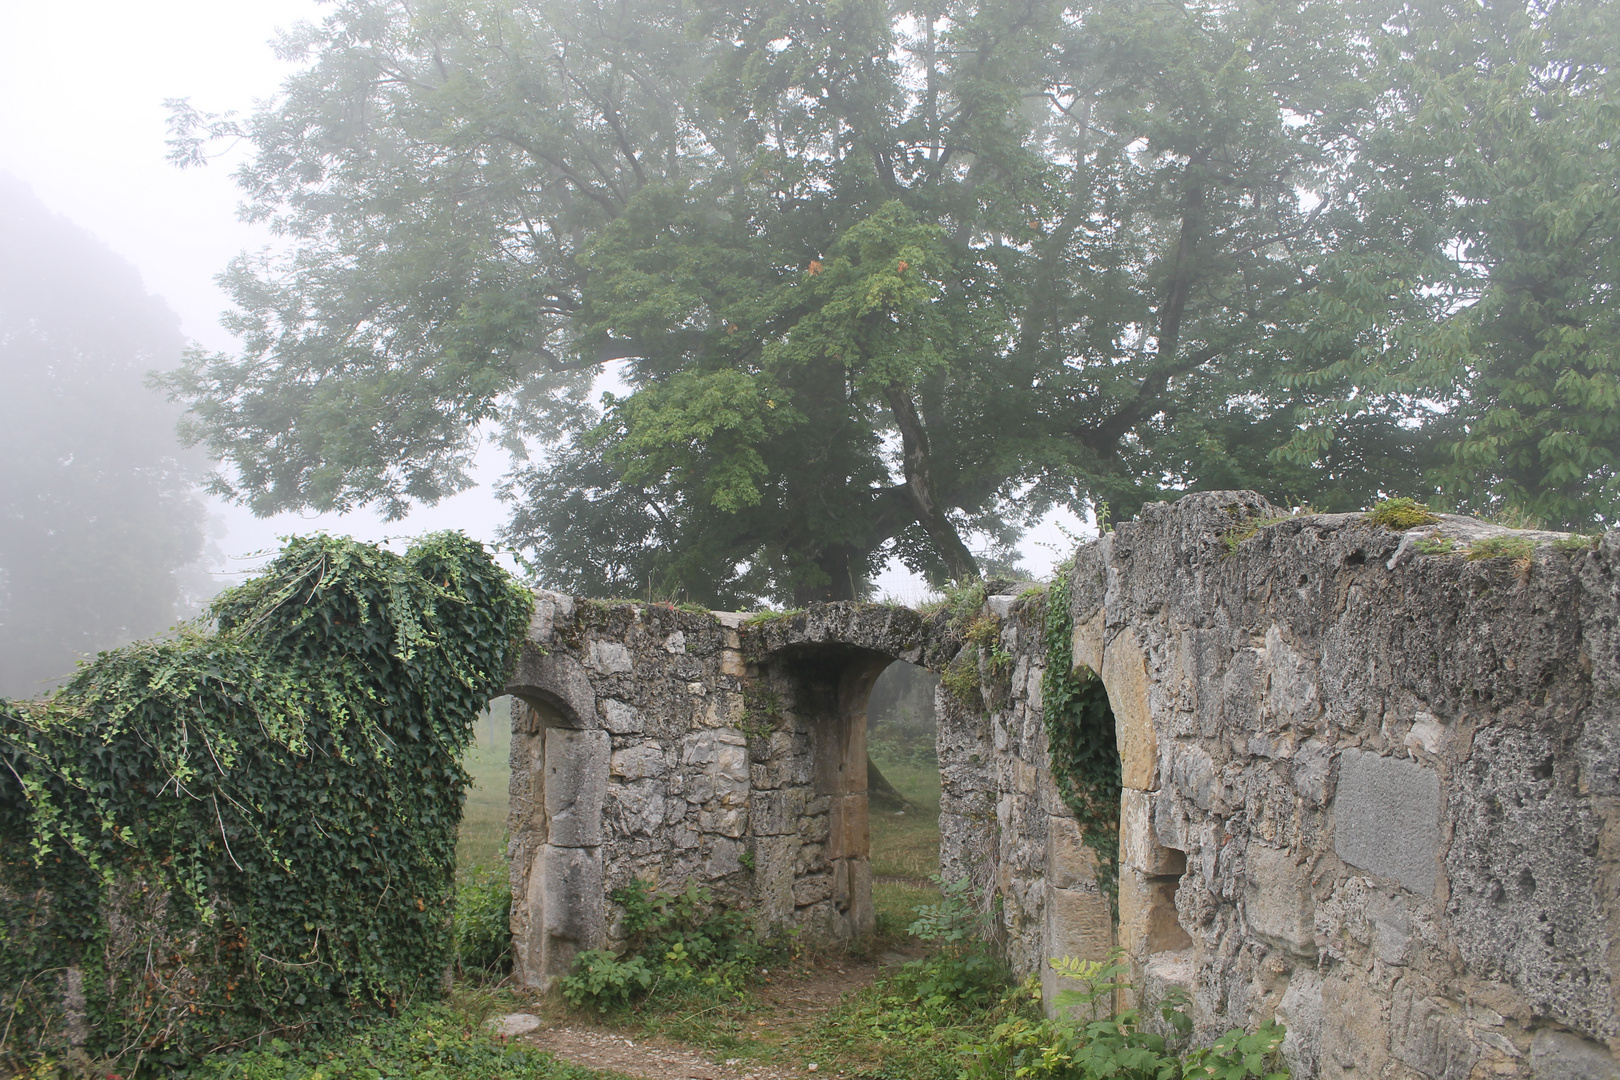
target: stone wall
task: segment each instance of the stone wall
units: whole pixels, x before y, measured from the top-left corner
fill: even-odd
[[[947,615],[848,603],[770,619],[539,595],[530,645],[509,689],[526,703],[515,712],[512,785],[513,921],[519,978],[539,986],[566,969],[575,951],[614,942],[610,891],[636,875],[671,887],[695,877],[754,910],[763,928],[795,924],[822,938],[850,939],[871,929],[865,786],[865,699],[879,671],[897,658],[940,672],[952,664],[979,663],[981,689],[964,699],[938,694],[944,873],[972,878],[1017,971],[1049,971],[1046,960],[1125,949],[1150,997],[1175,983],[1191,990],[1200,1039],[1279,1015],[1291,1028],[1285,1049],[1298,1077],[1618,1077],[1611,1052],[1620,1036],[1612,983],[1620,842],[1620,656],[1616,649],[1618,533],[1592,551],[1566,552],[1543,543],[1530,558],[1469,561],[1433,542],[1433,528],[1395,534],[1353,515],[1286,517],[1254,495],[1228,492],[1153,507],[1077,553],[1071,586],[1075,662],[1101,674],[1114,711],[1122,757],[1121,866],[1118,929],[1075,824],[1051,784],[1040,699],[1045,596],[1016,585],[986,599],[1006,661],[991,668]],[[1465,518],[1445,518],[1438,531],[1459,542],[1506,532]]]
[[[1281,514],[1254,495],[1208,494],[1154,507],[1078,553],[1073,578],[1076,659],[1101,671],[1116,716],[1123,761],[1119,939],[1151,987],[1176,982],[1192,991],[1201,1036],[1278,1014],[1291,1028],[1286,1050],[1301,1077],[1613,1077],[1617,1022],[1613,980],[1620,829],[1620,660],[1616,642],[1618,533],[1592,551],[1559,551],[1554,534],[1514,534],[1541,544],[1530,557],[1471,560],[1444,545],[1508,532],[1461,517],[1402,535],[1369,524],[1359,515],[1310,515],[1273,522]]]

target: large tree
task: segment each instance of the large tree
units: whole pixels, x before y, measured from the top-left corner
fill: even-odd
[[[1432,330],[1475,305],[1457,282],[1482,264],[1456,211],[1470,178],[1435,169],[1419,88],[1454,62],[1436,35],[1451,17],[1382,0],[1252,0],[1207,6],[1142,2],[934,4],[765,2],[700,13],[678,3],[353,1],[283,44],[308,62],[279,99],[242,121],[176,108],[178,157],[198,159],[207,136],[246,136],[254,150],[240,174],[250,213],[273,221],[290,240],[284,260],[238,260],[226,273],[245,347],[237,356],[195,355],[170,383],[194,408],[192,432],[231,464],[216,486],[263,511],[378,503],[390,514],[465,487],[471,441],[492,422],[524,453],[504,489],[516,505],[508,536],[533,551],[542,577],[586,593],[681,589],[712,603],[855,596],[891,554],[938,579],[976,572],[966,535],[1007,538],[1020,520],[1056,504],[1127,512],[1159,491],[1239,485],[1333,509],[1361,505],[1381,491],[1414,491],[1469,452],[1484,417],[1524,413],[1478,348],[1436,349]],[[1455,79],[1458,94],[1535,97],[1543,65]],[[1612,103],[1607,73],[1585,63],[1579,92]],[[589,388],[608,364],[625,388],[597,403]],[[1477,497],[1526,503],[1492,479]],[[1608,26],[1611,6],[1585,3],[1589,19]],[[1578,508],[1600,520],[1612,498]],[[1558,6],[1523,19],[1565,18]]]
[[[201,583],[187,568],[202,554],[204,513],[194,486],[204,472],[173,436],[176,410],[143,384],[150,369],[176,363],[183,347],[176,315],[144,289],[137,271],[89,234],[46,209],[19,180],[0,176],[0,382],[0,697],[38,697],[73,671],[78,658],[160,631],[191,610]]]

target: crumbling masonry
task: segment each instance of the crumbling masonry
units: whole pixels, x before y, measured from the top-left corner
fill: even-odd
[[[1098,958],[1122,946],[1149,998],[1176,984],[1191,992],[1199,1038],[1277,1015],[1290,1027],[1284,1049],[1297,1076],[1459,1079],[1489,1076],[1615,1080],[1620,1034],[1614,983],[1620,898],[1620,532],[1588,550],[1541,533],[1533,555],[1468,561],[1446,545],[1506,531],[1459,517],[1402,535],[1347,514],[1286,517],[1251,493],[1211,493],[1156,506],[1076,553],[1071,580],[1075,662],[1101,674],[1115,716],[1123,776],[1118,923],[1094,880],[1095,863],[1052,784],[1041,712],[1043,596],[1034,592],[988,597],[1009,662],[982,669],[980,701],[939,694],[944,874],[972,879],[1019,971],[1046,970],[1050,957]],[[768,619],[539,595],[526,654],[516,672],[511,821],[517,975],[537,986],[566,970],[576,952],[614,942],[611,890],[636,876],[672,885],[694,877],[752,907],[764,927],[798,924],[809,934],[847,940],[872,928],[864,767],[865,699],[882,667],[898,659],[940,671],[969,647],[948,617],[877,605],[835,604]]]

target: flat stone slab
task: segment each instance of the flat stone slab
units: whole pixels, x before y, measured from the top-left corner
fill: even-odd
[[[541,1024],[540,1017],[527,1013],[513,1013],[494,1018],[486,1023],[500,1036],[509,1038],[524,1035],[537,1030]]]
[[[1335,833],[1335,851],[1344,862],[1397,882],[1417,894],[1433,895],[1438,867],[1440,786],[1437,772],[1414,761],[1383,756],[1373,752],[1350,749],[1340,754],[1338,782],[1332,810]]]

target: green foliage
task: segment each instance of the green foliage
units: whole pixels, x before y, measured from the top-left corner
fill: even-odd
[[[463,874],[457,892],[454,920],[454,944],[457,967],[465,976],[500,976],[511,969],[511,943],[510,922],[511,898],[509,873],[504,866],[493,870],[475,868]]]
[[[1429,507],[1409,497],[1383,499],[1364,515],[1364,521],[1396,531],[1403,531],[1421,526],[1438,524],[1440,519],[1431,512]]]
[[[1006,963],[995,955],[986,940],[990,924],[987,916],[974,910],[972,882],[965,878],[946,882],[936,876],[932,879],[940,885],[942,896],[940,903],[916,907],[917,918],[908,928],[909,934],[933,948],[925,959],[910,962],[911,981],[919,1001],[927,1008],[948,1005],[977,1006],[987,1004],[1006,980]]]
[[[1303,494],[1328,511],[1366,506],[1381,488],[1455,491],[1470,508],[1533,504],[1551,520],[1610,520],[1620,499],[1616,265],[1616,10],[1604,2],[1254,0],[1189,8],[1135,2],[955,5],[930,18],[870,0],[825,8],[787,0],[736,8],[652,0],[632,8],[593,0],[346,2],[287,46],[303,63],[276,98],[242,120],[174,107],[176,158],[197,163],[209,138],[245,140],[248,211],[293,238],[286,260],[237,259],[225,272],[240,355],[194,354],[165,384],[193,406],[191,434],[232,465],[217,487],[263,510],[377,503],[390,513],[461,490],[474,431],[494,420],[519,456],[505,487],[515,506],[507,534],[552,585],[596,596],[679,586],[713,605],[860,597],[891,555],[938,581],[971,564],[962,533],[1015,536],[1024,509],[1133,510],[1162,491],[1229,488]],[[598,406],[590,387],[609,362],[628,389]]]
[[[218,627],[100,655],[49,701],[0,707],[0,860],[9,885],[0,902],[0,995],[12,1020],[9,1058],[62,1049],[62,972],[80,971],[90,1034],[84,1052],[101,1059],[137,1058],[174,1065],[202,1051],[320,1026],[344,1025],[437,992],[453,942],[455,845],[466,775],[459,763],[478,715],[501,686],[526,626],[531,601],[473,540],[447,533],[423,537],[402,556],[351,541],[323,536],[291,540],[263,575],[219,596],[211,610]]]
[[[1519,561],[1532,559],[1535,551],[1535,542],[1527,537],[1504,535],[1500,535],[1473,541],[1468,546],[1466,556],[1469,561],[1502,558],[1509,558]]]
[[[278,1037],[254,1049],[209,1057],[187,1071],[194,1080],[378,1080],[382,1077],[407,1077],[413,1080],[590,1080],[597,1074],[559,1062],[536,1048],[507,1043],[482,1027],[481,1018],[444,1005],[413,1006],[395,1018],[358,1027],[339,1036],[295,1046]]]
[[[1071,563],[1058,566],[1047,597],[1045,615],[1045,665],[1042,684],[1042,705],[1053,777],[1066,805],[1074,812],[1084,842],[1097,856],[1099,885],[1117,913],[1118,847],[1119,807],[1122,788],[1122,762],[1118,748],[1113,716],[1102,681],[1093,671],[1073,671],[1073,622],[1069,604]]]
[[[668,894],[654,892],[647,883],[638,879],[612,893],[610,899],[621,908],[621,926],[627,938],[621,954],[596,949],[579,954],[571,973],[558,981],[562,994],[572,1005],[601,1012],[622,1008],[654,991],[678,991],[694,985],[723,992],[736,992],[746,985],[770,950],[757,940],[752,924],[744,913],[716,902],[710,890],[691,880],[683,891]]]
[[[1124,977],[1129,970],[1116,955],[1112,962],[1080,961],[1070,958],[1051,961],[1058,974],[1081,985],[1057,994],[1057,1019],[1046,1019],[1033,1006],[996,1027],[985,1043],[965,1049],[973,1059],[963,1075],[968,1080],[1175,1080],[1288,1080],[1277,1051],[1286,1033],[1282,1026],[1271,1020],[1251,1034],[1233,1028],[1208,1048],[1181,1050],[1193,1026],[1186,1015],[1187,995],[1176,988],[1159,1005],[1159,1019],[1172,1036],[1142,1029],[1138,1010],[1110,1011],[1116,993],[1132,989]],[[1039,1000],[1038,977],[1032,976],[1024,993],[1032,1005]]]

